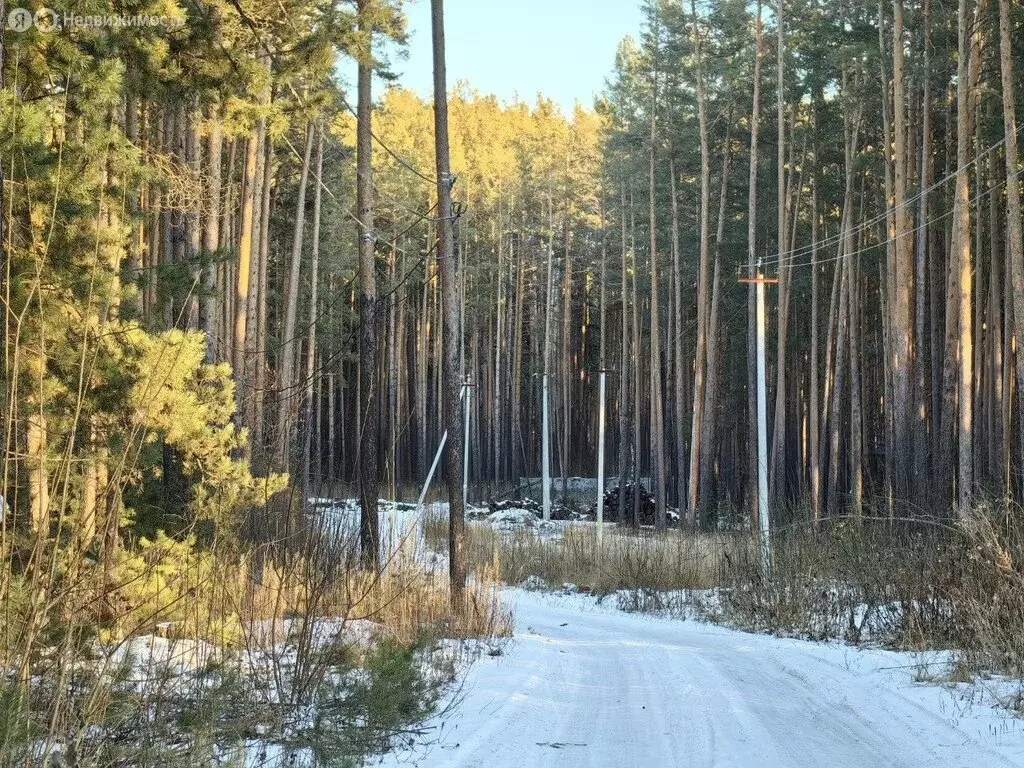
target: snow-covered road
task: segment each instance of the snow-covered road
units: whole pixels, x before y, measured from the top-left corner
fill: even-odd
[[[581,596],[565,597],[511,590],[506,593],[515,611],[516,637],[499,657],[486,657],[472,667],[456,706],[433,731],[434,744],[390,755],[384,764],[491,768],[701,766],[720,768],[862,768],[903,767],[982,768],[1024,765],[1024,727],[991,705],[967,700],[964,693],[912,682],[916,656],[750,635],[703,624],[622,613]]]

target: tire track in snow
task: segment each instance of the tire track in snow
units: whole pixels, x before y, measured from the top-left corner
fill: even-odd
[[[673,621],[615,611],[582,596],[569,598],[510,590],[518,623],[516,640],[502,657],[482,659],[471,669],[459,708],[449,716],[440,742],[425,752],[408,751],[386,757],[382,764],[453,768],[620,768],[624,766],[702,768],[978,768],[1024,765],[1024,731],[999,713],[983,708],[953,720],[948,716],[949,694],[937,687],[911,686],[909,669],[902,676],[881,670],[910,656],[750,635],[690,621]],[[1010,732],[985,738],[986,732]]]

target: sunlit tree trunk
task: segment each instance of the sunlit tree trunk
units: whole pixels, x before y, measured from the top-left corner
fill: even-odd
[[[452,224],[451,186],[453,181],[450,171],[443,6],[443,0],[432,0],[434,116],[438,209],[438,224],[439,244],[438,258],[444,314],[443,319],[443,402],[444,422],[448,432],[445,461],[450,516],[449,545],[450,586],[452,603],[456,610],[462,611],[466,572],[464,545],[465,531],[464,506],[461,491],[463,468],[463,449],[462,418],[458,396],[460,384],[458,358],[461,323],[457,298],[457,277],[455,272]]]
[[[1009,265],[1009,277],[1012,299],[1012,314],[1017,345],[1015,357],[1018,392],[1024,391],[1024,351],[1020,346],[1024,336],[1024,235],[1021,210],[1019,164],[1013,71],[1012,23],[1010,18],[1011,8],[1010,0],[999,0],[1001,85],[1002,89],[1002,104],[1005,144],[1006,188],[1007,246]],[[1024,419],[1021,419],[1020,445],[1024,450]],[[1010,392],[1003,394],[1011,403]],[[1007,440],[1011,440],[1009,431],[1006,431]]]
[[[295,409],[294,405],[299,399],[295,378],[296,350],[298,346],[295,342],[300,283],[303,241],[306,215],[305,210],[311,156],[314,140],[315,126],[311,121],[307,126],[296,200],[295,218],[293,228],[292,247],[284,310],[284,320],[279,351],[280,366],[278,384],[279,392],[275,460],[279,472],[288,470]]]
[[[708,278],[710,254],[710,157],[705,88],[702,64],[701,37],[698,29],[695,1],[691,0],[694,45],[697,66],[696,86],[700,148],[700,190],[699,259],[697,289],[697,327],[694,374],[693,408],[688,493],[688,501],[690,524],[696,528],[699,524],[698,514],[699,504],[697,499],[700,464],[700,454],[707,367],[708,325]]]
[[[756,287],[752,282],[748,285],[747,298],[747,466],[751,531],[759,531],[759,517],[757,486],[758,460],[757,449],[757,401],[755,376],[756,366]],[[758,139],[760,119],[760,88],[763,41],[762,2],[758,0],[755,26],[753,84],[748,192],[747,231],[747,265],[750,278],[755,275],[758,162]]]
[[[360,417],[358,473],[360,493],[360,538],[362,561],[366,567],[376,570],[379,564],[378,486],[379,482],[378,453],[378,396],[377,387],[375,230],[373,209],[372,154],[372,75],[369,49],[373,32],[370,18],[371,0],[358,0],[358,31],[366,40],[366,56],[358,61],[357,140],[357,189],[359,300],[359,371],[360,391],[358,403]],[[461,434],[449,437],[449,447],[454,436],[461,445]],[[439,211],[440,216],[450,215],[450,211]]]

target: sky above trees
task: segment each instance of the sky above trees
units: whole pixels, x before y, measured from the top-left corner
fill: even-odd
[[[509,102],[517,95],[522,100],[533,103],[538,92],[553,100],[569,115],[576,100],[589,109],[595,96],[603,89],[606,76],[612,71],[618,42],[627,34],[637,35],[643,19],[639,3],[631,0],[518,0],[512,3],[487,0],[445,0],[448,84],[468,79],[476,90]],[[403,7],[408,17],[408,58],[396,56],[392,47],[391,65],[401,84],[425,98],[431,95],[430,5],[426,0],[411,0]],[[347,86],[355,85],[355,66],[347,64],[343,73]]]

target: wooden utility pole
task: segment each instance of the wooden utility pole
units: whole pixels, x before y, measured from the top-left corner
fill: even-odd
[[[739,283],[755,284],[756,289],[757,331],[757,372],[758,472],[758,513],[759,545],[762,562],[763,573],[767,577],[771,571],[770,529],[768,499],[768,486],[766,380],[765,339],[766,314],[764,292],[766,283],[779,283],[778,278],[767,278],[762,274],[759,263],[755,277],[739,277]]]
[[[460,383],[459,359],[460,313],[455,266],[451,190],[454,180],[450,172],[443,9],[443,0],[431,0],[432,21],[434,109],[438,213],[437,229],[439,242],[438,259],[443,317],[442,393],[444,422],[448,433],[445,461],[445,470],[449,501],[449,565],[452,605],[457,611],[462,609],[465,580],[465,563],[464,544],[465,532],[464,505],[460,491],[463,469],[463,438],[458,398]]]

